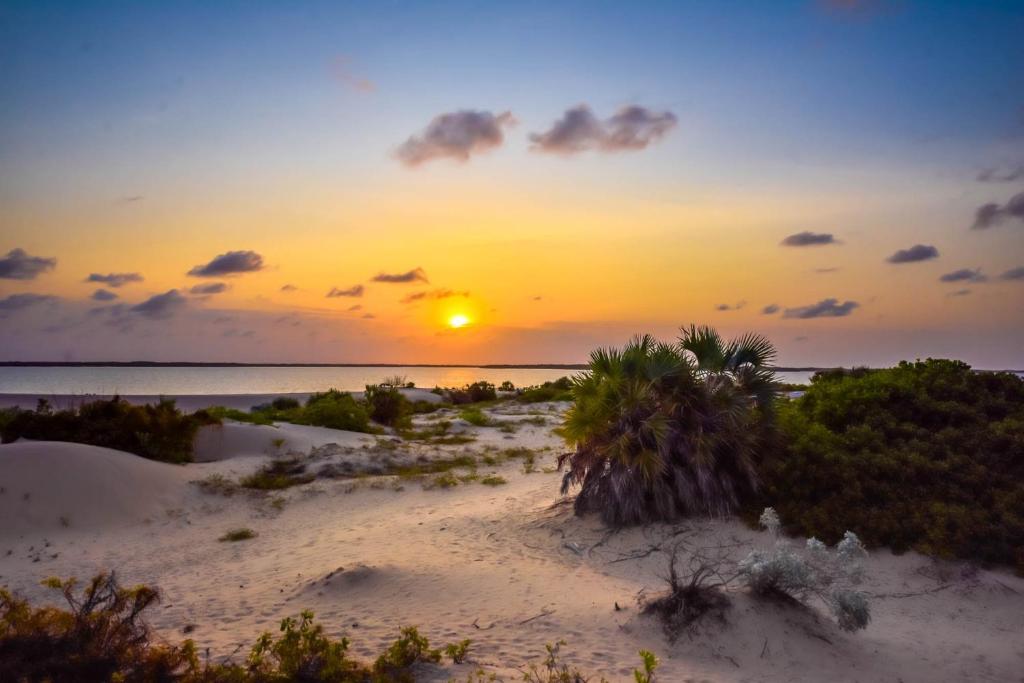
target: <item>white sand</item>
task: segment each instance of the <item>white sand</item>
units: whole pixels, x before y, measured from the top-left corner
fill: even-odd
[[[127,583],[148,582],[164,590],[164,603],[147,616],[168,638],[180,639],[183,626],[195,626],[190,636],[216,654],[243,653],[263,629],[275,629],[280,618],[312,608],[331,634],[350,636],[355,653],[368,656],[394,637],[401,625],[414,624],[436,644],[472,637],[471,664],[436,669],[428,680],[464,679],[477,663],[514,681],[522,677],[514,668],[542,658],[544,643],[565,639],[566,660],[615,681],[629,680],[640,648],[652,649],[662,660],[659,681],[1020,681],[1024,664],[1024,580],[1002,571],[971,570],[962,563],[938,563],[910,552],[900,558],[879,550],[868,559],[866,589],[875,595],[872,624],[857,634],[842,633],[824,613],[762,603],[737,590],[725,624],[709,623],[671,645],[655,622],[636,613],[637,592],[660,590],[666,561],[658,554],[619,562],[679,528],[688,527],[687,543],[704,546],[722,540],[767,543],[766,537],[731,522],[702,522],[676,527],[649,527],[608,535],[596,519],[576,519],[558,500],[558,473],[523,473],[519,460],[478,470],[481,474],[497,471],[510,483],[493,488],[474,483],[430,491],[409,480],[401,491],[392,490],[394,479],[321,480],[283,492],[283,510],[268,505],[271,496],[205,494],[187,482],[216,472],[239,477],[266,461],[267,439],[282,433],[290,447],[335,445],[315,463],[347,458],[364,464],[388,451],[371,437],[310,428],[225,425],[222,437],[205,444],[212,462],[175,467],[91,447],[47,443],[0,445],[0,583],[38,600],[46,595],[36,582],[50,575],[85,577],[101,569],[116,568]],[[472,444],[453,446],[402,445],[394,452],[415,459],[523,445],[541,452],[537,466],[550,468],[560,445],[547,426],[521,425],[511,439],[494,428],[465,428],[482,437]],[[236,544],[216,541],[226,530],[246,526],[258,531],[258,538]],[[22,510],[22,492],[30,492],[31,510]],[[67,528],[55,520],[62,509],[70,516]],[[502,414],[502,421],[526,417]]]

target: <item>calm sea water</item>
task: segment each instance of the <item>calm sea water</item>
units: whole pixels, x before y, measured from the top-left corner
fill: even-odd
[[[395,375],[402,375],[419,387],[456,387],[480,380],[499,384],[507,379],[518,387],[540,384],[576,372],[571,370],[522,368],[504,369],[468,367],[142,367],[0,367],[0,394],[72,395],[93,394],[149,395],[267,394],[324,391],[331,388],[353,391]],[[812,372],[781,372],[779,377],[786,382],[806,383]]]

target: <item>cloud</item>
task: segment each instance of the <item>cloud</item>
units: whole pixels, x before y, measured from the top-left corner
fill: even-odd
[[[372,81],[358,76],[353,73],[350,68],[350,58],[343,56],[338,56],[333,61],[331,65],[331,72],[333,77],[340,83],[356,91],[364,93],[371,93],[376,91],[376,86]]]
[[[176,289],[172,289],[162,294],[155,295],[143,302],[131,307],[129,311],[151,319],[168,319],[187,304],[187,299]]]
[[[374,319],[377,317],[373,314],[371,313],[367,313],[362,316],[363,319]]]
[[[1003,205],[995,203],[988,203],[983,205],[976,210],[974,223],[970,226],[972,230],[982,230],[990,228],[1012,219],[1024,220],[1024,191],[1014,196]]]
[[[718,304],[715,308],[715,310],[720,311],[729,311],[740,310],[746,305],[746,301],[740,301],[734,305],[724,304],[726,303]]]
[[[358,284],[346,289],[340,289],[336,287],[332,287],[330,291],[326,295],[327,298],[351,297],[362,297],[365,290],[364,285]]]
[[[427,299],[439,300],[454,297],[469,297],[469,291],[455,291],[448,289],[438,289],[431,291],[424,291],[410,294],[403,298],[400,302],[406,304]]]
[[[761,313],[765,315],[771,315],[776,313],[780,310],[780,306],[775,304],[771,304],[762,308]]]
[[[187,275],[197,277],[215,277],[230,276],[243,273],[259,271],[264,267],[262,256],[252,250],[241,250],[239,251],[231,251],[217,256],[205,265],[198,265],[189,270]]]
[[[889,263],[896,264],[919,262],[936,258],[939,256],[939,252],[934,246],[928,245],[917,244],[907,249],[898,250],[886,259]]]
[[[142,282],[144,278],[140,273],[134,272],[129,273],[109,273],[105,275],[98,273],[92,273],[83,281],[90,283],[101,283],[113,288],[118,288],[128,283],[138,282]]]
[[[515,125],[515,118],[507,111],[496,115],[486,111],[461,110],[456,112],[442,114],[434,118],[421,135],[409,137],[395,152],[395,157],[406,166],[415,167],[428,161],[446,158],[464,162],[472,156],[500,146],[504,142],[503,128]]]
[[[845,317],[852,313],[854,309],[859,308],[859,303],[852,301],[846,301],[840,304],[836,298],[826,298],[814,304],[793,308],[786,308],[783,314],[785,318],[809,319],[825,317]]]
[[[939,277],[939,281],[947,283],[958,282],[985,282],[989,278],[981,273],[981,269],[965,269],[960,269],[944,274]]]
[[[96,301],[111,301],[118,298],[117,294],[101,288],[94,291],[90,298]]]
[[[1018,266],[1002,273],[999,277],[1000,280],[1009,281],[1019,281],[1024,280],[1024,266]]]
[[[990,168],[981,170],[976,178],[980,182],[1013,182],[1024,178],[1024,162],[1015,166],[1000,168]]]
[[[837,267],[823,267],[814,269],[814,273],[824,274],[838,272],[840,269]]]
[[[20,293],[7,296],[6,298],[0,299],[0,318],[43,304],[49,304],[54,303],[58,300],[56,296],[31,293]]]
[[[293,292],[298,290],[298,287],[290,284],[284,284],[280,289],[281,292],[288,293]]]
[[[972,290],[968,289],[960,289],[947,294],[948,297],[961,297],[966,296],[971,294]]]
[[[404,273],[392,274],[381,272],[372,278],[373,282],[390,283],[410,283],[420,281],[420,282],[429,283],[426,273],[422,268],[418,267]]]
[[[815,233],[807,231],[803,231],[788,236],[781,241],[782,246],[798,247],[836,244],[837,242],[832,233]]]
[[[640,150],[661,139],[677,125],[677,117],[669,111],[655,112],[644,107],[633,105],[624,107],[611,117],[603,121],[597,118],[586,104],[582,104],[567,110],[546,132],[530,134],[532,149],[540,152],[569,155],[589,150],[599,150],[605,152]]]
[[[207,296],[222,293],[229,289],[229,285],[221,282],[214,282],[216,283],[201,284],[191,287],[189,291],[192,295]]]
[[[0,278],[18,280],[33,280],[39,275],[56,267],[57,259],[53,258],[36,257],[28,255],[23,249],[16,248],[9,251],[5,257],[0,258]]]
[[[363,306],[359,304],[355,304],[357,305],[350,306],[347,310],[347,312],[353,312],[362,310]]]

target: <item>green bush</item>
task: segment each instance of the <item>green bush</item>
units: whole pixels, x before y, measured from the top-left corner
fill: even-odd
[[[572,386],[572,381],[567,377],[563,377],[556,380],[545,382],[541,385],[529,387],[522,390],[516,398],[519,402],[530,403],[557,401],[571,401],[573,398],[571,390]]]
[[[487,401],[493,401],[497,399],[497,394],[494,384],[484,381],[480,381],[467,385],[461,389],[452,389],[447,392],[448,398],[451,403],[457,405]]]
[[[315,476],[306,472],[306,465],[297,458],[282,458],[271,461],[252,474],[242,478],[239,484],[245,488],[260,490],[279,490],[311,482],[315,479]]]
[[[35,411],[17,410],[0,422],[0,437],[3,443],[9,443],[21,438],[82,443],[130,452],[150,459],[174,463],[190,462],[193,458],[193,444],[196,433],[200,426],[218,423],[217,417],[204,411],[186,415],[177,409],[173,400],[161,399],[158,403],[136,406],[116,396],[110,399],[88,402],[67,410],[53,411],[45,400],[41,402]]]
[[[459,414],[460,418],[473,425],[481,427],[489,426],[493,424],[490,417],[477,407],[470,407],[462,410]]]
[[[830,544],[839,540],[846,529],[855,529],[869,546],[888,546],[897,552],[913,549],[929,554],[1013,565],[1024,573],[1024,381],[1009,373],[974,372],[963,362],[930,359],[881,370],[830,371],[816,374],[803,397],[782,403],[777,414],[781,442],[760,465],[763,504],[775,506],[791,532],[817,537]]]
[[[366,385],[365,390],[365,397],[371,419],[378,423],[390,426],[395,426],[404,423],[412,411],[410,403],[396,386],[382,384],[380,385]]]
[[[341,430],[363,432],[373,432],[369,422],[369,415],[365,406],[354,399],[349,393],[332,389],[326,392],[313,394],[309,398],[305,406],[291,421],[301,424],[326,427]]]

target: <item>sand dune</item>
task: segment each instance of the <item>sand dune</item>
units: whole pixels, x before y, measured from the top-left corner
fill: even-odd
[[[24,441],[0,446],[0,537],[6,539],[65,529],[94,531],[163,517],[168,510],[181,506],[189,490],[186,471],[182,467],[152,461],[121,451],[73,443]]]

